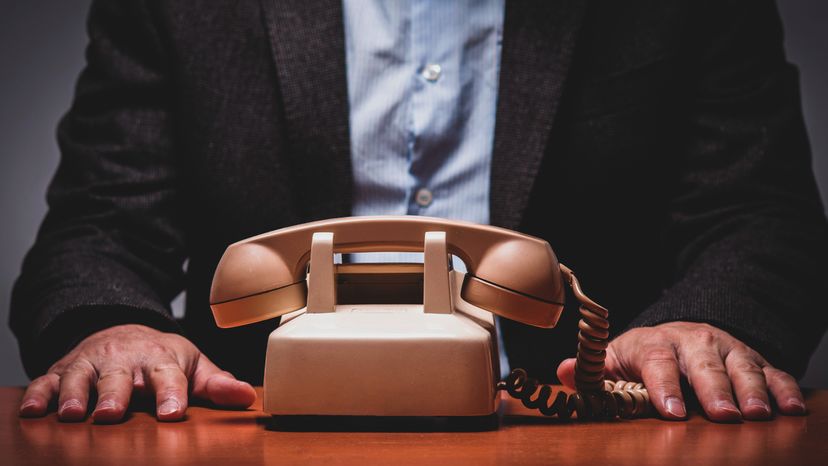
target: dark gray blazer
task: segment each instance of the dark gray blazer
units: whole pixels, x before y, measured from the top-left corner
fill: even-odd
[[[780,20],[772,0],[550,0],[533,2],[509,0],[506,8],[490,199],[492,223],[545,238],[579,276],[588,293],[609,309],[614,331],[677,320],[710,322],[732,332],[784,369],[800,375],[827,324],[824,309],[828,231],[812,175],[795,68],[784,58]],[[276,321],[230,330],[216,329],[208,305],[209,285],[217,262],[227,244],[252,235],[309,220],[349,215],[352,182],[341,0],[100,0],[93,5],[89,20],[88,65],[78,81],[75,100],[57,132],[63,159],[48,192],[49,211],[14,289],[10,319],[29,375],[38,375],[87,334],[116,323],[135,322],[185,334],[219,365],[254,383],[261,379],[266,337]],[[505,342],[512,362],[547,380],[561,358],[574,354],[576,311],[570,306],[556,330],[540,330],[504,322]],[[187,292],[186,318],[179,322],[170,317],[169,301],[184,288]]]

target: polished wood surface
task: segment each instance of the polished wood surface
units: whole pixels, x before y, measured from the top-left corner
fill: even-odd
[[[6,387],[0,390],[0,463],[5,465],[24,464],[70,465],[123,464],[219,464],[232,465],[255,464],[390,464],[396,466],[411,464],[573,464],[608,465],[727,464],[731,466],[751,464],[787,465],[826,464],[828,452],[828,391],[811,391],[806,393],[810,414],[802,417],[777,417],[774,421],[733,424],[714,424],[695,414],[687,422],[670,422],[653,419],[596,423],[581,423],[511,416],[522,413],[522,408],[509,401],[503,407],[504,415],[497,430],[470,432],[449,431],[441,424],[404,426],[388,425],[393,431],[380,431],[375,425],[353,424],[354,431],[342,431],[342,426],[327,424],[317,425],[318,431],[280,431],[260,409],[260,402],[248,411],[225,411],[191,406],[186,421],[177,423],[157,423],[149,410],[135,412],[122,424],[58,423],[54,414],[38,419],[18,419],[17,409],[23,389]]]

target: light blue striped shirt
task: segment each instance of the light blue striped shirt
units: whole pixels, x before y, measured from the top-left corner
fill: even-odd
[[[439,1],[417,0],[343,0],[347,74],[350,115],[351,156],[354,181],[352,215],[425,215],[488,224],[490,174],[499,74],[504,8],[504,0],[453,0]],[[393,255],[355,255],[351,261],[422,261],[422,255],[397,254]],[[506,375],[509,366],[500,340],[501,373]]]
[[[493,142],[504,7],[504,0],[411,1],[381,0],[343,0],[354,193],[352,209],[354,215],[397,214],[422,215],[489,223],[490,162]]]

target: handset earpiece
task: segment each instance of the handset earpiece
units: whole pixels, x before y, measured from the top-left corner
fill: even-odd
[[[553,251],[545,241],[525,236],[521,238],[509,238],[488,247],[465,276],[461,290],[461,296],[465,301],[505,318],[537,327],[551,328],[556,325],[564,306],[564,289],[558,261]],[[538,245],[536,241],[543,241],[543,245]]]

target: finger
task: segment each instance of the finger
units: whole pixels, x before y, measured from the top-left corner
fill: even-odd
[[[97,403],[92,415],[94,422],[107,423],[116,422],[122,419],[128,407],[133,385],[133,373],[131,369],[125,366],[119,365],[113,365],[100,370],[96,386],[98,395]]]
[[[238,380],[231,374],[218,368],[202,353],[199,358],[193,378],[193,396],[210,401],[218,406],[241,409],[251,406],[256,401],[256,392],[250,384]]]
[[[557,376],[560,382],[567,387],[574,390],[575,388],[574,374],[576,358],[568,358],[560,363],[557,369]]]
[[[59,376],[54,373],[48,373],[32,381],[27,388],[21,401],[19,411],[19,415],[23,417],[37,417],[44,416],[48,409],[49,404],[56,397],[59,392]]]
[[[787,373],[768,365],[764,369],[764,373],[770,390],[781,413],[791,415],[805,414],[807,410],[803,396],[795,379]]]
[[[606,354],[604,364],[604,378],[611,380],[629,380],[626,370],[619,361],[616,351],[612,343],[606,348]],[[576,390],[575,377],[576,358],[568,358],[560,363],[557,370],[557,376],[559,381],[567,387]]]
[[[67,366],[65,371],[60,375],[59,388],[58,411],[58,417],[61,421],[74,422],[80,421],[85,418],[88,404],[90,388],[96,376],[96,371],[93,365],[88,361],[84,359],[80,359]]]
[[[610,380],[629,379],[627,372],[620,362],[612,345],[607,348],[604,370],[604,378]],[[557,376],[559,381],[564,385],[572,390],[576,390],[575,377],[576,358],[568,358],[560,363],[557,370]]]
[[[686,409],[680,386],[680,371],[677,356],[672,346],[657,346],[642,351],[640,358],[641,376],[649,394],[650,400],[660,415],[666,419],[679,420],[686,418]]]
[[[741,420],[741,415],[733,400],[731,383],[721,357],[717,352],[710,350],[708,346],[693,345],[684,347],[681,356],[687,371],[688,381],[695,391],[700,403],[709,419],[719,422],[735,422]]]
[[[767,392],[768,388],[763,370],[756,361],[749,353],[742,351],[730,351],[725,360],[726,369],[731,381],[742,414],[745,419],[756,420],[768,419],[771,415],[771,411]]]
[[[171,358],[161,357],[147,363],[145,378],[156,398],[156,411],[157,419],[161,421],[175,421],[183,419],[187,406],[188,380],[178,363]]]

